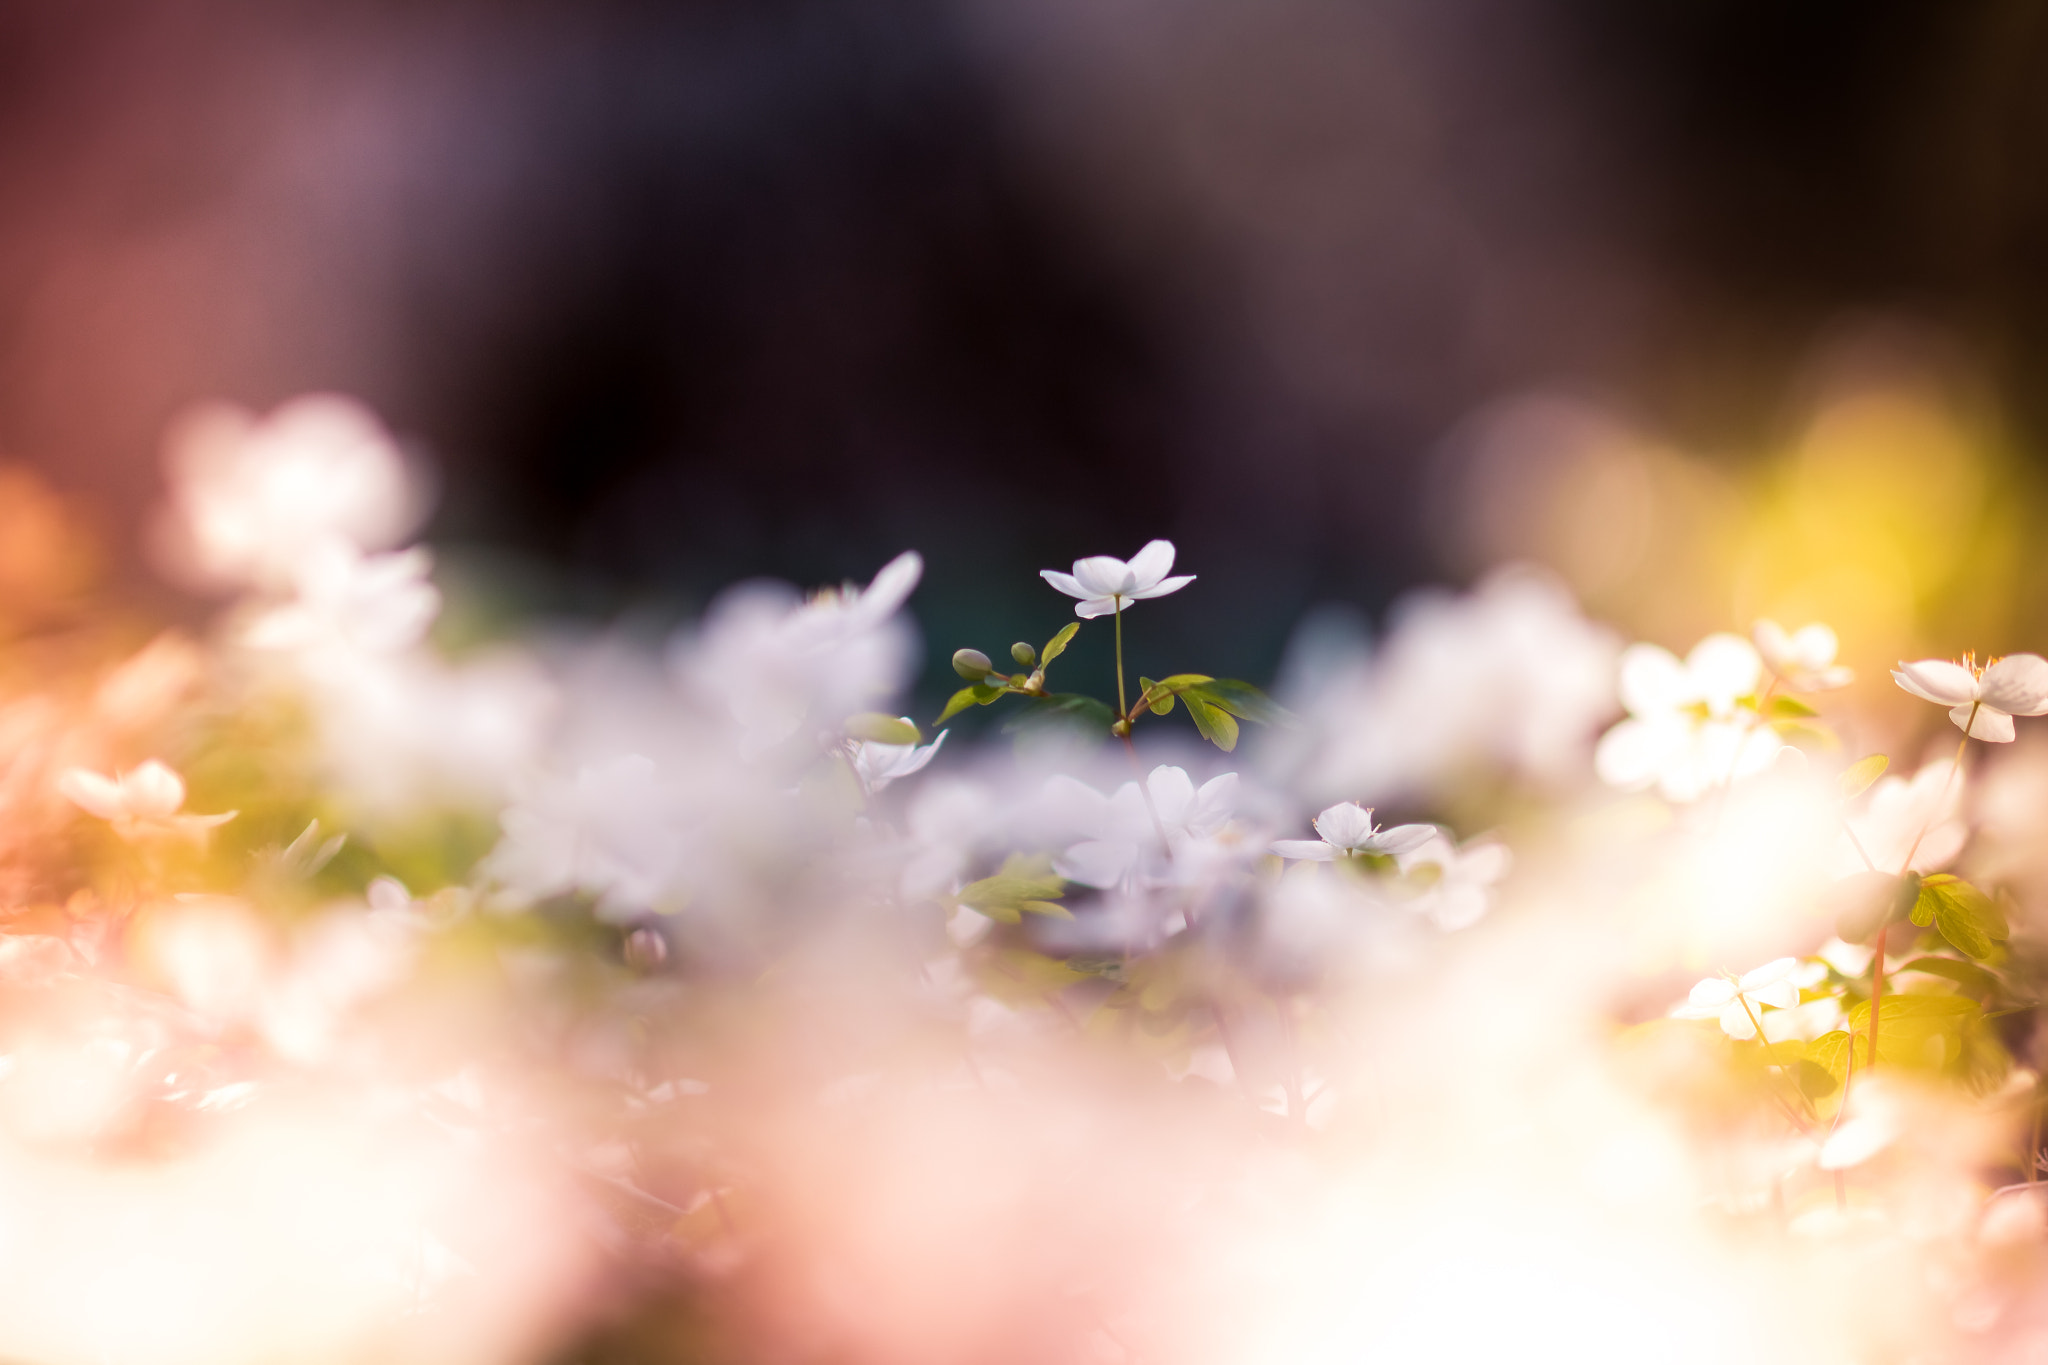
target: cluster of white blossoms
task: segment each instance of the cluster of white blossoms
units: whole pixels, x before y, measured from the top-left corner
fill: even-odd
[[[1202,596],[1168,540],[1042,572],[1046,640],[954,650],[957,691],[923,710],[914,600],[928,566],[908,551],[837,587],[737,586],[664,642],[560,625],[454,660],[440,650],[422,471],[362,407],[321,396],[261,416],[213,407],[173,431],[157,550],[179,583],[230,597],[211,634],[110,651],[0,698],[0,1357],[126,1361],[660,1359],[715,1339],[737,1359],[1167,1361],[1492,1359],[1565,1340],[1579,1359],[2021,1359],[2037,1340],[2048,1225],[2033,1189],[2045,1092],[2027,1062],[2048,866],[2036,848],[2048,777],[2013,718],[2048,714],[2048,661],[1901,662],[1897,685],[1946,709],[1961,749],[1869,708],[1825,624],[1712,634],[1682,656],[1589,622],[1557,579],[1525,566],[1405,600],[1372,645],[1304,627],[1278,704],[1255,686],[1156,658],[1146,603]],[[1887,1309],[1875,1328],[1835,1291],[1844,1264]],[[1911,764],[1851,748],[1881,733]]]

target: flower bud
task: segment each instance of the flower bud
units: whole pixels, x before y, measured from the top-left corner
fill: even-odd
[[[643,926],[632,931],[625,939],[623,954],[627,964],[641,971],[649,971],[661,965],[668,957],[668,945],[664,936],[656,929]]]
[[[1028,668],[1034,666],[1037,661],[1037,653],[1029,643],[1020,641],[1011,646],[1010,654],[1013,659],[1019,666]]]
[[[994,670],[991,660],[980,651],[969,648],[964,648],[956,651],[952,657],[952,666],[960,676],[972,682],[979,682]]]

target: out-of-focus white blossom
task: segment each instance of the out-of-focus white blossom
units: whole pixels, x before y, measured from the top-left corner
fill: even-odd
[[[1683,661],[1654,644],[1633,644],[1622,654],[1619,696],[1630,714],[1603,736],[1595,752],[1595,766],[1604,782],[1627,790],[1656,786],[1668,800],[1688,802],[1722,783],[1754,775],[1770,767],[1783,746],[1772,731],[1755,723],[1754,713],[1737,707],[1738,700],[1756,694],[1764,663],[1751,643],[1731,634],[1716,633],[1700,641]]]
[[[1961,663],[1944,660],[1903,661],[1892,675],[1900,687],[1918,697],[1949,708],[1950,719],[1971,738],[2000,743],[2010,742],[2015,738],[2014,716],[2048,714],[2048,661],[2037,655],[2023,653],[1994,660],[1980,670],[1968,655]]]
[[[367,556],[349,541],[331,537],[309,548],[292,573],[297,597],[260,613],[250,625],[244,641],[254,649],[323,653],[337,650],[385,655],[412,647],[422,639],[440,610],[440,593],[428,579],[432,557],[423,548]]]
[[[1968,827],[1961,817],[1963,779],[1951,757],[1924,764],[1911,779],[1887,775],[1872,786],[1860,809],[1845,813],[1846,830],[1835,858],[1835,871],[1840,875],[1871,870],[1892,874],[1913,871],[1924,873],[1938,871],[1957,858],[1968,838]]]
[[[673,658],[686,683],[715,699],[763,745],[788,739],[803,723],[834,730],[845,717],[893,694],[905,681],[915,653],[915,635],[897,613],[922,576],[922,559],[907,551],[885,565],[866,588],[853,585],[823,591],[804,601],[783,585],[752,584],[730,592],[714,604],[699,637],[679,643]]]
[[[1068,845],[1054,866],[1067,879],[1097,888],[1115,887],[1145,869],[1147,858],[1200,862],[1210,840],[1224,828],[1233,814],[1239,780],[1235,772],[1216,776],[1197,788],[1184,768],[1162,764],[1148,773],[1142,790],[1137,782],[1125,782],[1108,797],[1069,777],[1057,777],[1046,785],[1044,804],[1061,826],[1089,836]],[[1167,869],[1162,866],[1153,869],[1165,876]]]
[[[1060,592],[1078,599],[1076,614],[1085,619],[1116,613],[1124,603],[1169,595],[1195,580],[1193,575],[1169,577],[1176,553],[1172,542],[1160,539],[1149,542],[1129,562],[1109,556],[1093,556],[1074,561],[1071,574],[1048,569],[1041,571],[1041,577]]]
[[[1415,593],[1399,604],[1379,652],[1310,659],[1317,641],[1299,637],[1290,655],[1294,674],[1309,673],[1285,699],[1305,719],[1303,729],[1265,742],[1274,748],[1293,744],[1299,784],[1311,795],[1357,794],[1379,801],[1427,795],[1475,773],[1504,773],[1539,785],[1560,786],[1581,776],[1597,729],[1614,714],[1614,662],[1621,644],[1608,629],[1585,620],[1565,586],[1545,572],[1521,566],[1495,571],[1464,596],[1434,590]]]
[[[945,740],[947,732],[941,730],[928,745],[893,745],[870,741],[857,741],[854,747],[853,766],[865,789],[871,792],[879,792],[895,780],[917,773],[929,764]],[[907,717],[902,717],[907,724],[915,724]]]
[[[1461,847],[1439,831],[1396,859],[1402,873],[1412,875],[1424,869],[1434,869],[1434,878],[1410,908],[1429,917],[1440,928],[1451,932],[1478,922],[1488,912],[1496,885],[1505,878],[1513,861],[1507,846],[1486,838],[1472,841]]]
[[[208,586],[287,587],[311,548],[338,537],[368,552],[392,548],[418,527],[428,507],[424,488],[388,431],[366,407],[340,396],[319,394],[292,399],[263,418],[231,405],[213,404],[193,410],[176,425],[166,444],[171,506],[159,526],[158,547],[166,567],[182,580]]]
[[[642,755],[627,755],[579,769],[572,777],[549,779],[531,788],[499,817],[505,835],[485,865],[489,875],[527,898],[538,900],[575,891],[588,892],[617,903],[636,907],[660,901],[672,884],[682,846],[671,815],[671,799],[652,761]]]
[[[1835,663],[1838,641],[1834,631],[1823,623],[1811,623],[1789,633],[1775,621],[1760,618],[1754,625],[1751,638],[1765,665],[1787,688],[1796,692],[1838,689],[1853,681],[1853,670]]]
[[[1796,958],[1787,957],[1773,960],[1733,981],[1721,976],[1703,979],[1690,991],[1687,1003],[1671,1012],[1674,1018],[1695,1019],[1716,1018],[1727,1036],[1743,1041],[1756,1037],[1758,1025],[1751,1018],[1766,1006],[1787,1010],[1799,1004],[1799,988],[1790,980],[1799,966]]]
[[[1312,822],[1319,840],[1283,840],[1272,843],[1271,850],[1283,858],[1311,861],[1329,861],[1348,856],[1371,854],[1395,856],[1415,851],[1439,833],[1434,825],[1409,824],[1380,829],[1372,823],[1373,810],[1347,801],[1325,809]]]
[[[132,840],[169,835],[197,836],[232,819],[235,811],[208,815],[180,814],[186,798],[185,781],[160,760],[152,759],[112,777],[82,768],[71,768],[58,777],[58,792],[89,813],[109,822],[121,837]]]

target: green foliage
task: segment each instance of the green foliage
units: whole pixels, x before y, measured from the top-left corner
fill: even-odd
[[[1812,718],[1820,715],[1817,710],[1803,701],[1788,695],[1775,695],[1764,709],[1764,715],[1771,721]]]
[[[1888,768],[1888,758],[1880,753],[1866,757],[1849,766],[1838,778],[1838,789],[1843,799],[1852,799],[1868,789]]]
[[[1976,887],[1949,874],[1935,874],[1922,880],[1912,913],[1912,921],[1923,928],[1931,924],[1955,949],[1978,961],[1992,960],[2002,952],[1999,946],[2009,937],[2009,928],[1996,903]]]
[[[955,692],[933,724],[940,725],[969,706],[978,705],[985,706],[1012,689],[1006,684],[997,685],[974,684]]]
[[[1052,871],[1050,858],[1045,855],[1012,854],[993,876],[971,883],[959,892],[954,900],[993,920],[1010,924],[1020,923],[1025,912],[1071,919],[1071,914],[1059,901],[1063,896],[1065,880]]]
[[[1048,665],[1063,653],[1078,631],[1080,622],[1074,621],[1067,624],[1051,639],[1040,653],[1040,667]]]
[[[1973,963],[1944,957],[1922,956],[1913,959],[1894,969],[1895,972],[1917,971],[1944,978],[1957,984],[1963,991],[1982,1002],[1998,992],[1999,980],[1989,972]]]

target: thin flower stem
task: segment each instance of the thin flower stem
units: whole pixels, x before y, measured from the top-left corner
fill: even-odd
[[[1742,1005],[1756,1032],[1755,1036],[1768,1057],[1770,1044],[1764,1035],[1758,1017],[1747,998],[1741,994],[1738,983],[1737,999]],[[1771,1093],[1786,1115],[1803,1135],[1811,1137],[1813,1131],[1774,1088]],[[1795,1081],[1794,1091],[1804,1107],[1807,1102],[1804,1094],[1797,1090]]]
[[[1118,717],[1128,723],[1130,716],[1129,709],[1126,698],[1121,621],[1121,596],[1115,599],[1114,625],[1115,629],[1115,656],[1118,697]]]

